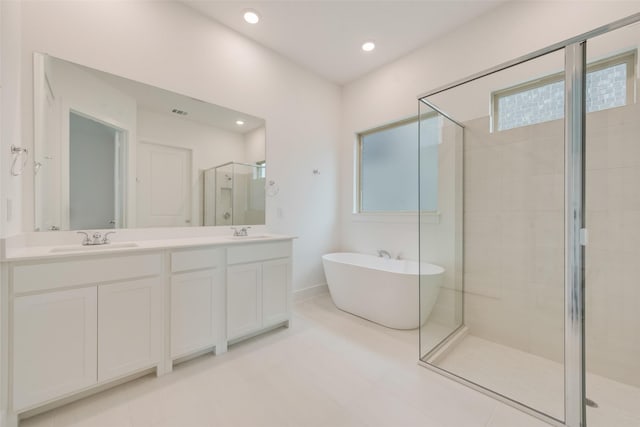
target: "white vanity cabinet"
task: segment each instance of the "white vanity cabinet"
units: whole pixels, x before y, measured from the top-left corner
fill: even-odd
[[[252,263],[230,266],[227,268],[227,339],[232,340],[260,329],[262,325],[262,308],[261,263]]]
[[[227,339],[231,341],[237,339],[290,320],[291,304],[291,241],[282,241],[230,247],[227,251]]]
[[[20,409],[96,384],[97,354],[97,286],[91,287],[16,297],[13,304],[13,408]]]
[[[162,304],[160,299],[161,281],[160,277],[153,277],[135,280],[123,281],[110,284],[102,284],[98,286],[98,383],[120,377],[132,372],[155,365],[159,362],[161,331],[160,324]]]
[[[291,317],[291,300],[292,238],[280,237],[260,239],[247,236],[247,240],[232,240],[228,237],[212,239],[210,245],[196,239],[137,250],[106,249],[104,253],[88,252],[103,250],[90,248],[77,257],[74,253],[82,248],[73,247],[72,253],[60,255],[45,247],[34,249],[35,256],[1,260],[7,265],[3,272],[8,281],[7,298],[0,299],[0,313],[5,313],[8,334],[0,334],[1,343],[9,352],[7,374],[0,376],[1,387],[9,391],[7,405],[12,427],[16,426],[19,415],[46,405],[54,406],[154,369],[158,375],[169,373],[174,362],[215,349],[216,354],[226,352],[228,344],[283,324],[287,325]]]
[[[216,354],[221,351],[220,341],[223,337],[224,307],[224,281],[225,253],[223,248],[207,248],[203,249],[174,251],[171,255],[171,360],[216,346]]]
[[[161,311],[162,305],[160,301],[162,258],[160,253],[117,257],[78,259],[38,263],[17,263],[11,266],[14,290],[12,331],[13,341],[13,409],[18,412],[93,386],[157,365],[160,353]]]

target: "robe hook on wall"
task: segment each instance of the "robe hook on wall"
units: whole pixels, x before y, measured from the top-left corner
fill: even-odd
[[[19,147],[12,144],[10,148],[13,159],[10,170],[11,176],[18,176],[22,174],[27,163],[28,157],[28,149],[23,147]],[[20,158],[22,158],[21,164],[19,170],[16,170],[16,167]]]

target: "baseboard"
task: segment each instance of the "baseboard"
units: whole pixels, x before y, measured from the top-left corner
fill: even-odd
[[[293,290],[293,298],[294,302],[296,302],[304,300],[328,293],[329,292],[328,285],[325,283],[320,284],[301,289]]]

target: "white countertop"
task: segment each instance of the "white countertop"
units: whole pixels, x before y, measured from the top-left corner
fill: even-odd
[[[172,249],[206,246],[226,246],[248,244],[256,244],[294,239],[296,236],[291,236],[266,233],[260,233],[245,237],[221,236],[187,237],[183,238],[177,237],[157,239],[131,240],[121,240],[114,238],[110,244],[84,247],[79,243],[71,245],[66,244],[43,246],[7,246],[4,251],[4,255],[0,261],[5,262],[92,256],[110,254],[130,253],[142,251]],[[125,244],[134,244],[137,246],[118,247]]]

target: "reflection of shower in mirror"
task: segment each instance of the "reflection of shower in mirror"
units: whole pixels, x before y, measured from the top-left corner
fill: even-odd
[[[253,164],[237,162],[227,162],[204,171],[203,225],[211,226],[260,224],[264,223],[265,185],[264,161]]]

